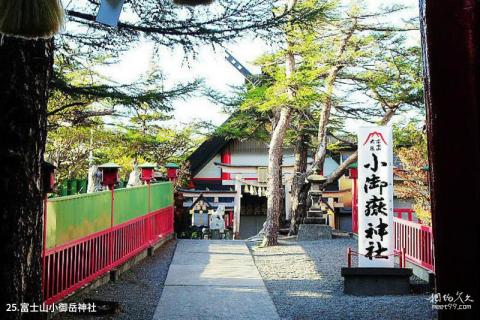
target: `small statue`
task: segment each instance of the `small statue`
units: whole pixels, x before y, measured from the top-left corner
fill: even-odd
[[[101,173],[98,169],[98,166],[94,165],[93,165],[89,168],[88,175],[87,193],[92,193],[97,192],[102,190],[101,182],[101,178],[102,174]]]
[[[211,214],[210,219],[210,223],[209,223],[211,231],[212,230],[218,230],[221,232],[219,233],[224,233],[225,227],[225,222],[224,218],[225,208],[223,205],[220,205],[215,212]]]
[[[141,185],[142,183],[140,177],[140,171],[138,165],[138,164],[135,160],[133,167],[133,171],[130,173],[127,185],[127,189],[128,188]]]

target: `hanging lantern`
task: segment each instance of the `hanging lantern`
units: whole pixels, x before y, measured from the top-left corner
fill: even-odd
[[[244,185],[244,193],[250,193],[250,192],[247,185]]]
[[[254,190],[254,188],[251,184],[250,186],[250,192],[253,196]]]
[[[259,190],[259,194],[258,194],[260,197],[265,196],[264,192],[264,188],[260,187]]]
[[[257,190],[254,186],[253,189],[252,195],[257,195],[258,193],[257,194]]]

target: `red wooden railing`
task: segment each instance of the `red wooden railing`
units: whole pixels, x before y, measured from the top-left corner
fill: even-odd
[[[56,247],[46,250],[44,258],[44,268],[43,290],[44,300],[48,304],[58,301],[96,278],[128,260],[143,250],[173,233],[173,207],[170,206],[101,231]]]
[[[434,272],[434,252],[432,228],[418,223],[394,217],[394,236],[395,252],[401,252],[404,248],[406,260],[412,263]]]
[[[357,251],[352,250],[352,248],[348,246],[347,251],[347,264],[348,268],[352,268],[352,257],[355,256],[362,256],[366,257],[366,255],[362,254]],[[394,250],[393,254],[388,256],[398,256],[399,260],[399,267],[403,269],[406,265],[406,259],[405,250],[403,249],[398,252]]]
[[[413,216],[414,210],[409,208],[394,208],[393,210],[394,212],[394,216],[400,219],[404,219],[409,221],[413,221]]]

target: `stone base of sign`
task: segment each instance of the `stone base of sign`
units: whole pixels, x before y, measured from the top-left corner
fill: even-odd
[[[323,239],[332,239],[332,229],[330,226],[323,224],[300,224],[297,237],[297,241],[311,241]]]
[[[341,274],[344,278],[344,293],[352,295],[363,296],[394,295],[404,295],[410,293],[410,278],[413,273],[411,268],[376,268],[355,267],[351,268],[341,268]]]

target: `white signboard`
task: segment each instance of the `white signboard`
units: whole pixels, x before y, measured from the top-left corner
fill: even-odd
[[[393,150],[392,127],[361,127],[358,131],[358,237],[359,267],[394,267],[393,218]]]
[[[96,18],[96,21],[100,23],[114,27],[116,27],[118,23],[119,17],[125,0],[102,0],[100,3],[100,8]]]

